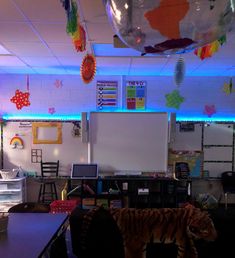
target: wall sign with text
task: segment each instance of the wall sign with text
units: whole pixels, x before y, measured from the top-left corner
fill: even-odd
[[[118,83],[117,81],[97,81],[97,96],[96,94],[97,109],[101,110],[106,109],[115,108],[117,107]]]
[[[126,84],[126,108],[130,110],[143,110],[145,109],[146,95],[146,81],[127,81]]]

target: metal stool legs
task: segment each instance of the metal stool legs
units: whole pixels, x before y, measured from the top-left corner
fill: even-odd
[[[44,182],[40,184],[40,186],[38,198],[38,202],[47,203],[49,203],[53,201],[58,199],[58,197],[55,182]]]

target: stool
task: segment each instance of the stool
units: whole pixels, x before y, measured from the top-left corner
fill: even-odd
[[[59,165],[59,161],[55,162],[41,162],[41,172],[42,176],[39,180],[40,186],[38,197],[38,202],[47,203],[49,203],[53,201],[58,199],[58,197],[56,187],[55,177],[59,176],[58,175]]]

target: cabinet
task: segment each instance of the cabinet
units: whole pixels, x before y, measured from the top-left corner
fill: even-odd
[[[68,198],[80,198],[83,205],[89,204],[90,205],[96,205],[103,204],[107,207],[124,207],[143,208],[150,207],[148,208],[173,207],[179,207],[181,203],[183,203],[187,201],[190,194],[191,181],[187,180],[178,180],[161,178],[143,177],[118,177],[113,176],[102,178],[102,192],[97,191],[97,180],[86,180],[82,181],[70,179],[68,185]],[[81,187],[83,183],[88,186],[93,191],[86,191],[86,187]]]
[[[26,199],[26,181],[25,177],[21,177],[23,178],[18,178],[3,180],[5,179],[0,179],[0,212],[7,212],[9,208],[16,204],[24,202]]]

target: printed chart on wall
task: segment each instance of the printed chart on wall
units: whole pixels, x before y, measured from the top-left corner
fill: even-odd
[[[146,87],[146,82],[144,81],[127,81],[126,84],[126,108],[129,110],[143,110],[145,109]]]
[[[118,86],[118,82],[116,81],[97,81],[97,104],[97,109],[99,110],[103,110],[107,109],[109,110],[117,107],[117,100]]]

